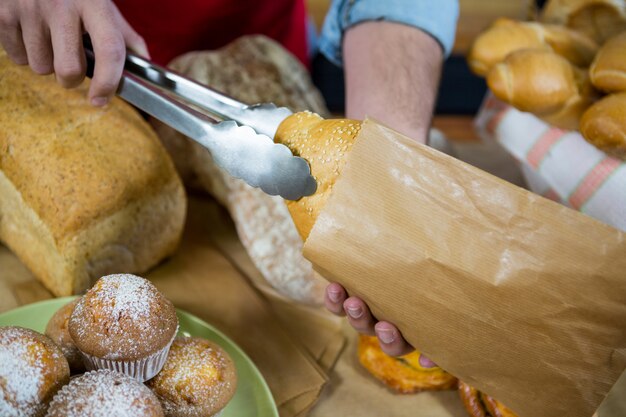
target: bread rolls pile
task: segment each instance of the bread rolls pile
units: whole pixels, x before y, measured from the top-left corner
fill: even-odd
[[[523,111],[532,113],[549,124],[567,130],[579,130],[587,141],[608,154],[626,160],[626,94],[619,94],[626,91],[626,0],[550,0],[541,15],[541,22],[520,22],[508,19],[499,19],[475,40],[468,57],[469,66],[476,74],[486,77],[489,88],[500,99]]]

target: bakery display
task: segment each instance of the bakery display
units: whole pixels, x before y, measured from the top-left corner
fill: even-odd
[[[589,36],[601,43],[621,32],[626,30],[626,2],[623,0],[549,0],[544,7],[541,16],[541,21],[563,25],[576,30]]]
[[[467,61],[474,72],[486,78],[490,89],[496,97],[522,111],[531,113],[550,125],[565,130],[579,130],[587,141],[613,157],[624,159],[623,126],[614,107],[622,100],[603,98],[603,94],[615,94],[626,90],[626,2],[619,0],[551,0],[545,7],[541,18],[542,22],[518,22],[508,19],[499,19],[474,41]],[[594,105],[599,99],[603,104]]]
[[[0,327],[0,415],[10,417],[14,416],[23,417],[40,417],[45,414],[48,404],[59,389],[69,381],[70,373],[69,366],[59,347],[54,344],[49,338],[34,331],[19,327]]]
[[[520,22],[506,18],[502,18],[495,21],[492,26],[475,39],[469,52],[467,60],[470,68],[477,74],[485,77],[496,64],[503,61],[510,53],[525,49],[540,49],[546,51],[551,51],[563,57],[576,66],[588,66],[594,58],[598,48],[597,43],[585,35],[567,28],[555,25],[547,25],[535,22]]]
[[[60,347],[63,354],[68,362],[70,369],[73,374],[84,372],[85,368],[82,356],[72,339],[70,335],[68,327],[70,316],[79,300],[78,298],[60,308],[53,316],[48,323],[45,330],[45,335],[47,336]]]
[[[200,338],[186,337],[176,338],[172,345],[166,362],[160,373],[154,378],[147,382],[147,386],[154,392],[161,402],[166,417],[210,417],[218,414],[227,404],[234,395],[237,384],[237,378],[234,364],[228,355],[221,347],[214,343]]]
[[[457,379],[437,366],[431,366],[423,364],[422,355],[416,351],[401,357],[390,357],[380,349],[377,338],[373,336],[359,335],[358,358],[362,366],[375,377],[391,388],[401,393],[408,394],[428,390],[444,390],[456,387]]]
[[[581,120],[580,125],[581,132],[587,141],[608,154],[621,159],[626,160],[626,92],[609,95],[598,101],[586,111]]]
[[[178,321],[174,307],[147,279],[128,274],[118,274],[103,277],[78,301],[70,317],[69,330],[72,339],[81,353],[88,369],[110,369],[125,373],[142,381],[148,380],[158,373],[164,365],[169,348],[177,332]]]
[[[119,272],[142,273],[175,251],[181,235],[186,211],[186,199],[182,184],[167,153],[150,127],[134,109],[116,97],[106,108],[93,108],[86,99],[88,83],[68,91],[57,84],[53,76],[38,76],[26,66],[15,66],[0,48],[0,115],[2,127],[0,131],[0,215],[0,241],[10,248],[45,286],[57,297],[85,292],[99,276]]]
[[[594,91],[590,84],[587,72],[576,67],[560,56],[548,51],[529,49],[512,52],[501,62],[495,65],[489,73],[487,80],[490,90],[500,99],[523,111],[530,112],[560,128],[574,130],[578,128],[580,117],[596,98]]]
[[[270,196],[238,179],[232,178],[215,164],[206,149],[189,140],[169,127],[155,121],[156,130],[173,157],[177,167],[188,184],[206,190],[227,208],[234,222],[241,241],[251,259],[271,288],[286,298],[309,304],[322,304],[326,282],[302,255],[302,242],[282,198]],[[170,65],[172,69],[188,77],[225,93],[245,103],[271,102],[298,111],[309,109],[324,115],[328,113],[320,94],[313,85],[306,69],[278,43],[264,36],[245,36],[218,50],[189,53],[175,59]]]
[[[498,401],[463,382],[459,380],[459,393],[462,401],[468,413],[472,417],[518,417],[515,413]]]
[[[56,394],[48,410],[47,417],[95,417],[104,416],[163,417],[164,413],[157,398],[145,385],[133,378],[118,372],[103,369],[86,373],[73,379]]]
[[[626,91],[626,32],[624,32],[607,41],[598,52],[590,68],[590,75],[593,85],[600,90],[608,93]]]

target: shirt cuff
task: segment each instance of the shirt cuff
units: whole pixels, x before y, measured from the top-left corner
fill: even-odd
[[[425,0],[333,0],[323,26],[319,46],[320,51],[332,62],[339,66],[343,66],[342,45],[343,35],[347,29],[359,23],[367,21],[386,21],[404,24],[418,28],[427,33],[440,43],[446,57],[451,53],[454,41],[459,10],[459,0],[440,0],[436,2]]]

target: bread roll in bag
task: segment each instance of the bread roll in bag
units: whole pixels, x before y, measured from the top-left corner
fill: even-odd
[[[338,122],[297,114],[284,121],[275,138],[309,161],[314,177],[328,184],[314,201],[310,196],[288,205],[297,227],[305,238],[304,253],[322,275],[345,286],[349,293],[363,298],[377,318],[395,323],[408,341],[443,368],[510,407],[520,417],[590,417],[626,367],[626,315],[624,275],[626,268],[626,234],[570,209],[543,198],[422,145],[369,119],[361,124],[359,133],[335,130]],[[350,153],[340,152],[339,140],[350,140]]]
[[[182,184],[168,155],[149,126],[134,109],[117,98],[104,108],[93,108],[86,98],[87,82],[77,89],[66,90],[57,85],[53,76],[37,76],[26,66],[15,66],[0,49],[0,196],[0,241],[12,250],[54,295],[63,296],[82,292],[101,276],[116,272],[143,273],[174,251],[180,239],[186,211],[186,199]]]

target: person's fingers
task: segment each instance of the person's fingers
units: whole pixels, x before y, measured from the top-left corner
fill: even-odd
[[[19,18],[11,6],[8,2],[0,2],[0,43],[12,61],[19,65],[25,65],[28,63],[27,56],[23,41]]]
[[[53,54],[49,31],[43,21],[40,12],[37,8],[36,2],[26,0],[23,4],[24,10],[22,10],[21,28],[23,40],[27,56],[28,64],[35,73],[43,75],[53,73]]]
[[[420,354],[418,361],[420,365],[424,368],[433,368],[438,366],[436,363],[429,358],[422,354]]]
[[[374,325],[376,324],[376,320],[363,300],[357,297],[349,297],[343,304],[343,308],[346,313],[351,326],[360,333],[370,335],[374,335]]]
[[[54,56],[53,59],[54,69],[57,81],[64,87],[69,88],[78,86],[83,80],[85,76],[86,66],[86,62],[85,55],[82,44],[82,24],[78,14],[63,10],[52,17],[55,21],[50,26],[51,38]]]
[[[387,354],[391,356],[401,356],[412,352],[414,349],[402,336],[397,327],[390,323],[383,321],[379,321],[375,326],[375,332],[382,350]]]
[[[325,294],[325,305],[328,310],[337,315],[344,315],[343,303],[347,298],[347,293],[344,288],[340,285],[336,283],[332,283],[327,286]]]
[[[83,21],[85,29],[90,35],[93,46],[96,63],[89,93],[89,97],[93,105],[100,106],[107,104],[119,85],[123,69],[126,52],[125,43],[120,28],[120,22],[114,14],[114,9],[110,7],[110,3],[98,1],[93,7],[86,6],[83,10]]]
[[[374,326],[376,322],[375,318],[372,315],[367,305],[360,299],[356,297],[350,297],[344,302],[343,306],[349,322],[354,329],[363,334],[374,335]]]
[[[131,26],[118,11],[120,21],[121,25],[121,31],[127,48],[139,55],[146,58],[150,58],[150,56],[147,45],[145,41]]]

